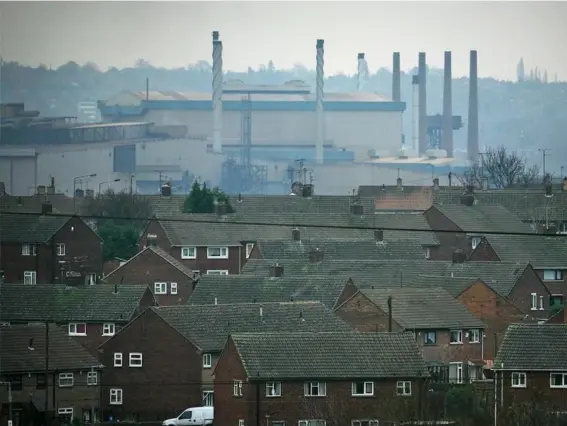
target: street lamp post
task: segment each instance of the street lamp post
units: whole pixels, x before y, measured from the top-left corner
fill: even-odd
[[[102,186],[105,184],[106,184],[114,182],[118,182],[122,179],[118,178],[113,180],[107,181],[106,181],[99,183],[99,189],[98,193],[101,194],[102,190]]]
[[[134,194],[133,193],[133,180],[135,176],[133,173],[130,178],[130,195]]]
[[[94,174],[79,176],[73,178],[73,204],[74,212],[76,212],[75,203],[76,205],[76,185],[77,181],[83,179],[87,178],[96,177],[97,175],[95,172]]]

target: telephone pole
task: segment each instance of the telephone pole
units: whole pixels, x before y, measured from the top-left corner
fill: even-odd
[[[550,151],[551,151],[551,149],[545,148],[541,148],[537,150],[542,153],[542,166],[543,180],[545,183],[546,175],[546,156],[548,155],[547,152]]]

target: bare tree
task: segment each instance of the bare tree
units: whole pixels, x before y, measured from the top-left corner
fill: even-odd
[[[350,424],[352,420],[349,415],[349,407],[346,399],[329,395],[324,398],[305,398],[303,412],[306,417],[306,420],[323,420],[327,426],[342,426],[346,424]]]
[[[482,170],[478,162],[474,162],[470,167],[466,169],[462,175],[455,175],[457,179],[461,184],[462,186],[467,187],[471,186],[474,187],[478,187],[482,186]]]

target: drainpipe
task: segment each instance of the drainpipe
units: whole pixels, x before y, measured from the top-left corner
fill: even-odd
[[[256,383],[256,426],[263,426],[261,425],[260,406],[260,381],[258,376],[257,380],[258,379]]]

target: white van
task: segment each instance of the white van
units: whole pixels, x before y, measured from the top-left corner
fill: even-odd
[[[214,420],[214,407],[206,406],[208,407],[195,407],[189,408],[182,412],[178,417],[165,420],[162,424],[164,426],[188,426],[193,425],[197,426],[212,425]]]

